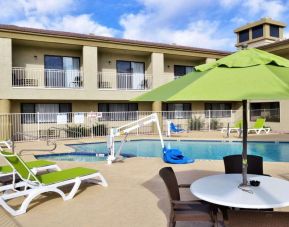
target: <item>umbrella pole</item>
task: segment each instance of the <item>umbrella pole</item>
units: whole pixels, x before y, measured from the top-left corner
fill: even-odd
[[[242,186],[246,186],[248,185],[247,176],[247,169],[248,165],[247,158],[247,134],[248,128],[247,115],[247,100],[242,100],[243,110],[243,138],[242,145],[243,143],[242,160]]]

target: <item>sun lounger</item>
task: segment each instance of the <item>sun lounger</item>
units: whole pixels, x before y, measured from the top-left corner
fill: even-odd
[[[271,129],[270,128],[266,128],[264,127],[265,123],[265,119],[263,118],[258,118],[255,123],[253,127],[254,128],[249,128],[248,131],[248,133],[253,132],[257,133],[255,134],[259,134],[263,131],[267,134],[269,133]]]
[[[5,150],[3,149],[4,147],[7,148],[11,150],[12,148],[12,142],[9,140],[5,141],[0,141],[0,151],[1,151]]]
[[[236,122],[233,127],[228,127],[230,128],[225,127],[221,129],[221,133],[227,133],[229,134],[233,132],[237,132],[240,133],[240,129],[242,126],[242,120],[240,120]]]
[[[1,186],[0,188],[0,192],[4,192],[0,196],[0,205],[9,213],[14,216],[19,215],[25,213],[31,201],[38,196],[44,193],[49,192],[54,192],[60,195],[65,201],[73,198],[79,188],[80,184],[84,181],[86,181],[99,184],[103,186],[107,186],[107,183],[103,176],[97,170],[86,168],[78,167],[44,174],[40,175],[35,175],[24,161],[16,154],[11,153],[2,151],[0,155],[3,156],[13,170],[13,177],[16,173],[21,177],[21,181],[17,183],[14,180],[12,184]],[[8,204],[8,201],[21,197],[25,198],[19,208],[20,209],[16,209]],[[65,194],[59,187],[70,185],[72,184],[73,186],[69,193]]]

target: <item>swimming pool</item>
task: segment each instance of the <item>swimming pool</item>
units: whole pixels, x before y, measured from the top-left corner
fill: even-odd
[[[231,142],[209,141],[184,141],[186,140],[179,141],[171,140],[169,141],[165,141],[165,146],[173,148],[177,148],[182,151],[184,155],[194,159],[217,160],[221,160],[224,156],[234,154],[241,154],[242,150],[242,142]],[[92,143],[68,145],[76,151],[72,153],[60,154],[39,155],[35,158],[42,159],[47,159],[67,161],[80,161],[89,162],[102,161],[106,160],[107,150],[106,143]],[[285,162],[289,162],[289,142],[281,142],[277,143],[273,142],[248,142],[248,154],[261,155],[264,159],[264,161]],[[133,140],[124,144],[121,154],[126,157],[162,157],[162,152],[161,145],[159,140]],[[115,146],[117,152],[120,143],[116,141]]]

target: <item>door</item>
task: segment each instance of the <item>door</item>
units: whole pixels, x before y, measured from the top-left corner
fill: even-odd
[[[128,61],[118,61],[116,62],[117,72],[117,88],[120,89],[126,89],[131,88],[131,63]]]
[[[145,76],[144,67],[144,63],[136,62],[131,62],[132,76],[132,89],[141,90],[141,89],[145,89]]]
[[[80,70],[79,72],[80,67],[79,58],[73,57],[63,57],[63,68],[65,75],[65,87],[79,87],[80,85],[81,80],[80,75]]]
[[[58,56],[46,56],[44,57],[45,79],[45,86],[48,87],[64,87],[65,85],[65,76],[63,73],[63,62],[62,57]]]

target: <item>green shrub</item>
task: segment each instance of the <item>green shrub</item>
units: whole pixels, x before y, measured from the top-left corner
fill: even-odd
[[[211,119],[210,124],[210,129],[215,130],[219,129],[217,128],[220,127],[220,124],[218,120],[216,119]]]
[[[92,131],[93,131],[93,135],[96,136],[104,136],[108,135],[108,127],[107,129],[106,125],[102,124],[97,124],[99,125],[94,125]]]
[[[199,130],[203,127],[204,123],[204,121],[200,118],[202,117],[198,117],[194,116],[195,117],[191,117],[193,118],[189,120],[189,129],[192,130]]]
[[[81,137],[87,137],[91,135],[91,131],[90,128],[85,127],[81,125],[77,125],[79,126],[67,126],[67,132],[66,130],[67,136],[68,137],[74,138]]]

